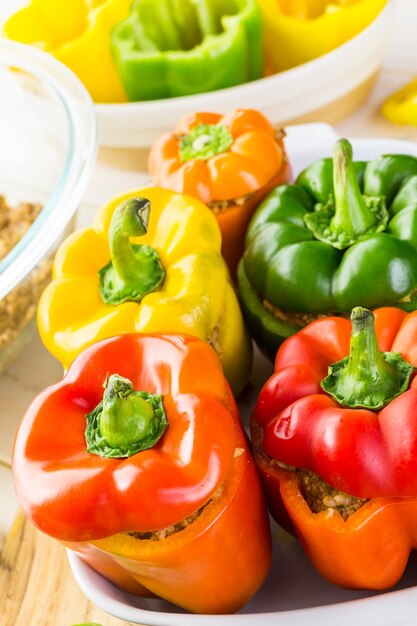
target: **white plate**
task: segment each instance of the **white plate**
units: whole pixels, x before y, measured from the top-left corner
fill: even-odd
[[[417,565],[412,559],[406,572],[395,591],[377,594],[367,591],[349,591],[340,589],[326,582],[315,572],[296,541],[272,522],[274,550],[273,564],[267,580],[251,602],[235,615],[202,616],[185,613],[180,609],[162,600],[152,600],[136,597],[122,591],[93,570],[74,554],[68,553],[71,566],[77,582],[86,595],[99,607],[117,617],[133,623],[160,626],[268,626],[274,622],[282,626],[351,626],[355,619],[360,626],[403,626],[416,623],[417,591]],[[337,136],[333,128],[325,124],[313,124],[289,127],[286,143],[295,175],[316,159],[331,155],[332,146]],[[356,139],[352,141],[355,160],[369,160],[385,153],[405,153],[417,156],[417,143],[386,139]],[[260,389],[272,371],[272,365],[256,350],[251,384],[239,402],[242,418],[246,421]]]
[[[412,618],[416,615],[417,597],[417,568],[415,562],[411,562],[397,591],[378,594],[362,591],[346,591],[333,586],[320,578],[304,555],[297,541],[272,523],[274,543],[273,564],[265,583],[252,600],[239,613],[232,615],[197,615],[183,612],[177,607],[162,600],[140,598],[123,592],[92,569],[73,553],[68,552],[71,568],[80,587],[91,601],[105,611],[119,618],[135,624],[158,626],[270,626],[275,623],[284,626],[352,626],[356,619],[358,626],[400,626],[415,624]]]

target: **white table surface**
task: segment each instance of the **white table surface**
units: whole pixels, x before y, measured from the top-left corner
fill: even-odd
[[[62,376],[61,366],[45,351],[37,335],[22,351],[18,357],[0,377],[0,544],[18,509],[13,489],[10,462],[14,434],[21,417],[36,393]],[[393,0],[395,12],[390,40],[382,71],[370,96],[360,109],[336,126],[337,132],[346,137],[388,137],[417,140],[417,128],[395,126],[387,122],[380,113],[380,106],[386,96],[417,74],[417,0]],[[146,153],[138,150],[101,149],[95,171],[78,214],[78,226],[88,225],[98,205],[110,196],[134,187],[139,187],[147,183],[146,166]]]

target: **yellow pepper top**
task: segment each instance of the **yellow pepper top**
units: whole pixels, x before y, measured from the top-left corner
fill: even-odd
[[[265,30],[267,59],[270,69],[274,72],[282,71],[309,61],[328,52],[349,40],[368,26],[375,18],[386,4],[387,0],[258,0],[265,19]]]
[[[73,233],[62,243],[55,258],[52,281],[43,294],[38,308],[38,325],[43,342],[50,352],[59,359],[66,368],[85,347],[101,339],[128,332],[168,332],[193,335],[208,341],[220,356],[227,377],[236,394],[248,380],[251,357],[251,347],[234,290],[230,282],[227,268],[220,253],[221,237],[218,224],[212,212],[200,200],[157,188],[147,188],[126,193],[111,200],[99,210],[92,227]],[[144,229],[135,231],[130,220],[137,218],[136,206],[147,214]],[[144,232],[140,237],[130,235]]]
[[[110,32],[115,25],[127,17],[132,0],[32,0],[29,5],[11,16],[5,25],[3,31],[4,36],[17,41],[37,46],[51,53],[70,68],[82,80],[95,102],[123,102],[127,99],[111,55],[110,44]]]

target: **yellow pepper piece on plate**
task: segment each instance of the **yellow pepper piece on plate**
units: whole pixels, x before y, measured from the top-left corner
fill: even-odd
[[[390,96],[383,105],[382,111],[386,118],[393,123],[405,125],[413,125],[417,126],[417,77],[412,82]]]
[[[282,71],[309,61],[330,51],[349,40],[367,27],[377,16],[386,4],[386,0],[258,0],[265,19],[265,29],[266,47],[268,67],[274,72]]]
[[[51,53],[70,68],[82,80],[95,102],[122,102],[127,100],[126,96],[111,55],[110,44],[110,32],[115,25],[127,17],[132,0],[33,0],[30,4],[10,17],[3,29],[3,36],[25,43],[35,45]]]
[[[220,357],[227,377],[235,393],[239,392],[247,382],[250,373],[251,345],[225,262],[220,254],[221,236],[216,218],[206,205],[194,198],[158,188],[148,188],[126,193],[111,200],[99,210],[92,227],[73,233],[62,244],[55,258],[52,281],[43,294],[38,308],[38,327],[45,346],[67,368],[83,349],[99,340],[120,334],[133,332],[191,334],[209,342]]]

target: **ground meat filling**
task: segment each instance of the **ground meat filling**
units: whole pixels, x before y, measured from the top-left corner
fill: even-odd
[[[254,194],[247,194],[238,198],[223,200],[214,200],[206,204],[214,214],[218,214],[228,210],[232,207],[237,206],[243,206],[250,198]]]
[[[301,329],[313,321],[330,316],[345,317],[349,317],[345,314],[336,312],[332,312],[320,314],[316,314],[304,312],[293,312],[285,311],[271,304],[267,299],[263,299],[262,302],[263,307],[274,316],[278,320]]]
[[[364,505],[369,500],[356,497],[345,493],[334,488],[324,481],[316,474],[307,470],[297,469],[296,471],[300,479],[300,484],[303,495],[311,510],[315,513],[323,511],[336,511],[342,516],[345,521],[354,513]]]
[[[400,303],[408,303],[413,301],[413,300],[417,299],[417,290],[415,290],[411,292],[411,293],[399,300]]]
[[[207,340],[208,344],[212,347],[219,356],[221,355],[220,336],[220,332],[219,321],[215,326],[210,334],[207,338]]]
[[[225,309],[223,308],[220,314],[216,323],[211,332],[207,338],[207,342],[215,351],[220,358],[222,358],[222,352],[223,354],[221,339],[221,327],[223,323],[223,319],[225,314]]]
[[[161,541],[174,534],[182,531],[196,521],[207,507],[219,497],[223,489],[221,485],[212,498],[209,500],[195,512],[175,524],[159,530],[153,531],[138,532],[134,531],[124,533],[125,535],[141,540]]]
[[[345,521],[369,500],[356,497],[343,492],[333,487],[327,483],[318,475],[311,471],[300,468],[295,468],[284,463],[280,462],[265,455],[271,465],[287,471],[294,472],[299,478],[301,492],[305,500],[313,513],[318,513],[324,511],[337,511]]]
[[[299,487],[302,495],[313,513],[318,513],[322,511],[337,511],[345,521],[354,513],[364,505],[370,499],[363,499],[345,493],[333,487],[327,483],[318,475],[311,471],[289,465],[272,458],[266,454],[262,447],[262,428],[254,421],[251,427],[252,435],[252,441],[256,458],[262,460],[262,465],[266,465],[272,469],[277,468],[294,473],[299,479]]]

